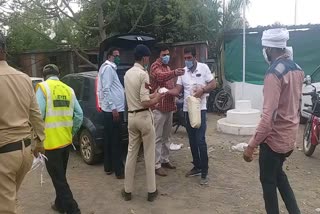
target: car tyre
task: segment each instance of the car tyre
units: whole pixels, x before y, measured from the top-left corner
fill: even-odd
[[[89,131],[85,129],[83,129],[80,134],[79,143],[80,153],[82,158],[86,164],[91,165],[95,164],[96,163],[101,160],[101,154],[96,154],[96,144],[94,139]]]

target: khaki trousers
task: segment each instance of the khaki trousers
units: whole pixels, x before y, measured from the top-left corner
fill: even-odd
[[[33,156],[31,152],[31,146],[26,147],[21,150],[5,153],[0,153],[0,214],[16,214],[16,201],[17,193],[25,176],[31,168],[33,160]]]
[[[169,162],[170,142],[169,143],[172,128],[173,112],[162,112],[158,110],[153,110],[156,136],[156,140],[155,161],[155,168],[157,169],[161,168],[161,164],[163,163],[167,163]]]
[[[153,114],[149,111],[144,111],[136,113],[129,113],[128,118],[129,143],[125,169],[125,191],[130,194],[133,190],[133,186],[137,159],[141,143],[143,143],[143,147],[145,163],[147,180],[147,188],[149,193],[152,193],[156,191],[155,166],[155,132],[153,122]]]

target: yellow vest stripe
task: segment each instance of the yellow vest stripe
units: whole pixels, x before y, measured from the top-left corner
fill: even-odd
[[[62,122],[58,122],[48,123],[45,124],[45,128],[51,128],[66,127],[72,127],[73,125],[73,121],[66,121]]]

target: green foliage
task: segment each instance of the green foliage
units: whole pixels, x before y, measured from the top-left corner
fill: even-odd
[[[78,0],[79,6],[79,10],[73,11],[67,7],[71,0],[13,0],[15,7],[13,15],[11,14],[6,24],[8,27],[9,45],[10,49],[17,52],[29,49],[47,49],[54,48],[64,40],[73,46],[85,48],[96,47],[104,39],[104,35],[109,36],[121,33],[133,32],[140,33],[149,33],[155,35],[159,41],[166,42],[191,41],[207,40],[214,44],[223,31],[230,29],[241,27],[242,23],[241,12],[242,0],[231,0],[227,3],[224,16],[223,13],[223,5],[222,0],[111,0]]]

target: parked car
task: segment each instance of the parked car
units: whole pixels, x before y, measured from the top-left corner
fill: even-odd
[[[92,72],[77,73],[64,76],[61,81],[70,86],[74,91],[77,98],[82,109],[84,114],[84,118],[83,123],[78,133],[74,138],[74,144],[79,147],[80,153],[82,158],[86,163],[90,165],[95,163],[101,160],[103,154],[104,132],[103,118],[103,114],[96,106],[97,102],[96,89],[96,79],[98,72],[96,71],[90,71]],[[127,143],[128,140],[127,125],[126,121],[123,125],[123,143]]]
[[[320,67],[319,65],[311,75],[307,75],[305,79],[305,82],[303,86],[302,91],[304,93],[308,93],[313,91],[313,87],[315,87],[318,93],[320,90]],[[302,96],[301,109],[301,113],[300,122],[302,123],[306,123],[308,118],[311,116],[308,112],[302,110],[311,110],[311,107],[307,107],[305,106],[312,105],[311,96]],[[312,86],[311,84],[312,82]]]

